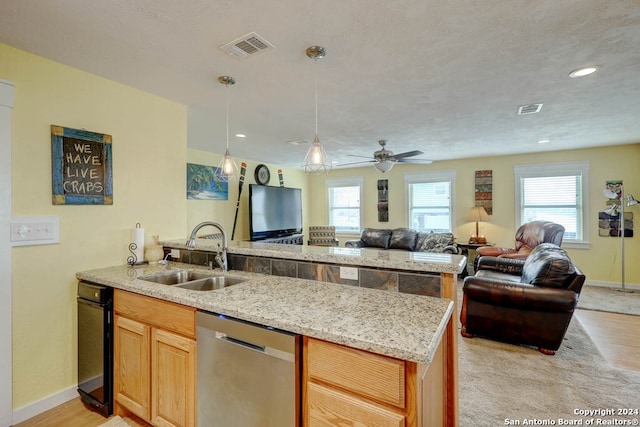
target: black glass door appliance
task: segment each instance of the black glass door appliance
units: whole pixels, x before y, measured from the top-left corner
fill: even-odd
[[[78,392],[84,402],[106,417],[113,414],[113,288],[91,284],[80,281],[78,285],[77,300],[78,320]]]

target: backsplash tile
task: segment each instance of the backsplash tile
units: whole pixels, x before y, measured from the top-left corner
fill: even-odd
[[[236,254],[228,254],[228,266],[230,270],[235,270],[286,277],[305,279],[392,291],[437,297],[441,297],[441,280],[439,274],[400,272],[392,270],[369,268],[358,268],[358,280],[345,279],[340,277],[340,265],[305,262],[275,258],[256,257]],[[204,251],[181,251],[180,262],[199,265],[209,265],[210,262],[214,263],[215,253]]]

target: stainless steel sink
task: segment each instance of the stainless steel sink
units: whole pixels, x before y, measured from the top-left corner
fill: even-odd
[[[184,270],[176,270],[174,271],[162,272],[139,277],[139,279],[160,284],[169,285],[191,290],[202,291],[207,291],[219,289],[246,281],[246,279],[239,277],[224,275],[220,273],[202,271]]]
[[[175,285],[190,282],[196,280],[205,279],[211,277],[213,273],[207,272],[202,272],[190,270],[177,270],[153,274],[139,277],[140,280],[148,281],[161,284],[170,285]]]
[[[215,276],[204,279],[196,280],[182,284],[176,286],[178,287],[191,290],[202,291],[207,291],[219,289],[237,284],[246,281],[246,279],[238,277],[230,276]]]

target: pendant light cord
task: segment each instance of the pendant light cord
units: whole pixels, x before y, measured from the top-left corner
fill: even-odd
[[[316,138],[317,140],[318,132],[318,79],[317,62],[317,58],[314,59],[315,65],[314,63],[315,79],[315,132]]]
[[[228,92],[229,86],[230,85],[226,84],[226,133],[226,148],[228,152],[229,146],[229,96]]]

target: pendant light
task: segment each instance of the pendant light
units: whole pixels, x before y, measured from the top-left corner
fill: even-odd
[[[315,70],[315,138],[304,159],[303,167],[306,174],[327,174],[331,168],[331,163],[326,154],[325,150],[318,137],[318,89],[317,64],[314,66]],[[306,49],[306,55],[317,63],[317,60],[323,58],[326,54],[325,48],[318,46],[312,46]]]
[[[226,151],[217,168],[215,174],[218,181],[226,182],[237,181],[239,175],[237,166],[229,151],[229,100],[228,91],[229,85],[235,84],[235,78],[228,76],[220,76],[217,81],[226,86]]]

